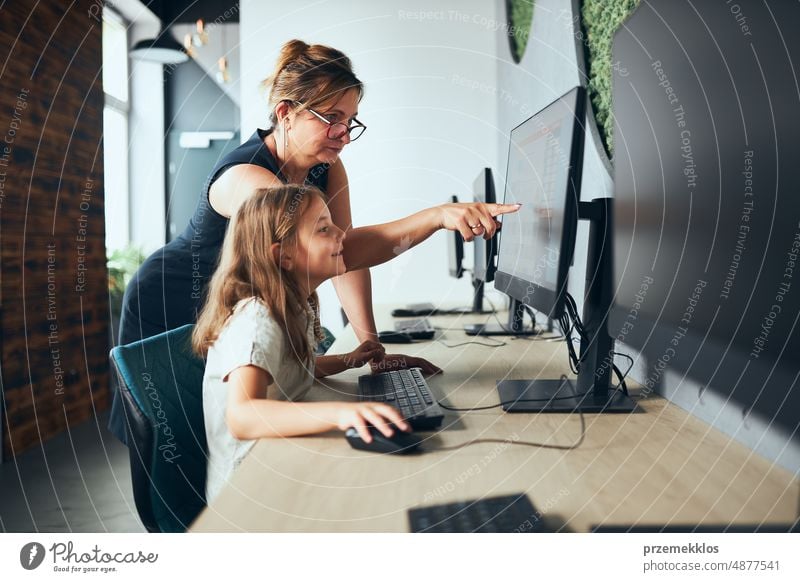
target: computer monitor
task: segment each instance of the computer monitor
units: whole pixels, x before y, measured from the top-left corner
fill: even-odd
[[[685,5],[665,0],[643,3],[616,34],[613,47],[613,85],[615,169],[614,304],[610,318],[610,335],[646,354],[649,366],[642,381],[645,394],[657,390],[668,372],[693,379],[702,391],[714,392],[719,400],[797,439],[800,404],[800,332],[800,239],[799,102],[796,82],[788,75],[800,60],[800,43],[778,35],[778,23],[788,31],[800,17],[800,5],[792,2],[748,5],[748,26],[760,32],[744,39],[738,26],[730,27],[727,4],[695,3],[688,19]]]
[[[474,260],[472,273],[473,297],[472,313],[484,313],[483,302],[485,283],[493,282],[496,269],[497,246],[499,241],[499,230],[491,239],[476,238],[473,243],[474,253]],[[481,203],[495,203],[496,199],[493,176],[491,169],[487,167],[482,169],[473,184],[473,201]]]
[[[528,306],[554,319],[561,317],[565,308],[569,267],[572,262],[578,218],[592,220],[587,266],[587,289],[584,313],[585,338],[582,342],[577,388],[561,380],[499,380],[497,385],[503,409],[515,412],[561,412],[573,410],[600,412],[632,411],[636,404],[625,396],[608,390],[607,378],[597,377],[597,363],[611,354],[613,346],[605,332],[607,306],[602,302],[610,297],[606,289],[610,276],[610,228],[608,212],[610,200],[600,199],[587,203],[580,203],[580,186],[582,174],[586,93],[582,87],[576,87],[512,130],[504,203],[521,203],[520,211],[504,215],[495,282],[495,287],[512,297],[512,316],[516,310],[514,305]]]
[[[582,167],[584,90],[577,86],[511,131],[504,203],[509,204],[518,203],[522,205],[519,212],[504,215],[494,287],[518,301],[554,318],[559,317],[563,312],[568,273],[573,253],[578,214],[579,189]]]
[[[504,215],[495,278],[495,288],[507,294],[518,304],[530,307],[556,319],[563,311],[568,272],[572,258],[578,214],[579,189],[582,166],[584,90],[577,86],[511,131],[504,199],[505,204],[518,203],[522,205],[519,212]],[[511,309],[511,316],[517,316],[521,310],[517,307]]]
[[[472,313],[484,313],[483,303],[485,283],[494,281],[497,266],[496,262],[500,236],[500,230],[490,239],[476,238],[474,242],[474,264],[472,276],[472,282],[474,290],[473,297]],[[464,330],[468,335],[493,336],[521,336],[534,335],[538,333],[532,315],[528,318],[532,321],[530,328],[524,325],[525,307],[513,299],[506,324],[490,322],[464,325]],[[490,168],[483,168],[473,183],[473,198],[475,202],[496,203],[496,198],[493,175]]]
[[[462,278],[464,271],[463,263],[464,255],[464,242],[460,232],[456,230],[448,233],[448,270],[451,277],[458,278]],[[458,203],[458,196],[452,195],[448,202]]]
[[[489,240],[475,238],[474,251],[473,279],[484,283],[493,282],[495,273],[498,237],[498,232]],[[482,169],[473,184],[473,198],[474,202],[491,204],[496,203],[495,187],[491,167]]]

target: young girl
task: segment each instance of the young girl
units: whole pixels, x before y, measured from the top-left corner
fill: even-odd
[[[313,380],[382,359],[384,352],[379,342],[366,341],[350,354],[314,357],[314,347],[320,336],[316,289],[322,282],[346,271],[342,253],[345,233],[333,223],[322,192],[311,186],[289,185],[258,190],[239,207],[225,237],[219,265],[211,279],[208,295],[193,335],[193,349],[207,359],[203,383],[204,416],[209,450],[207,488],[207,501],[214,498],[258,438],[295,436],[356,427],[364,441],[372,441],[366,426],[370,424],[389,437],[392,433],[391,422],[404,431],[411,429],[395,408],[379,403],[324,402],[298,403],[310,389]]]

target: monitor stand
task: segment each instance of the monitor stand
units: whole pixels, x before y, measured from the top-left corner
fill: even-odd
[[[476,336],[527,336],[536,335],[540,333],[535,327],[527,328],[524,327],[524,316],[526,312],[523,304],[515,299],[511,299],[511,304],[509,308],[508,320],[506,324],[489,323],[483,324],[468,324],[463,327],[467,335]],[[482,292],[483,282],[480,282]]]
[[[464,313],[483,314],[490,314],[495,312],[493,311],[485,311],[483,305],[485,281],[478,279],[473,276],[472,283],[474,289],[473,296],[473,303],[471,309]]]
[[[504,410],[514,412],[632,412],[636,409],[635,401],[612,387],[614,340],[608,334],[607,319],[612,300],[611,239],[610,219],[612,212],[612,198],[604,198],[579,203],[579,218],[591,221],[586,272],[586,294],[582,319],[587,339],[581,341],[580,352],[581,363],[576,381],[547,379],[533,380],[501,380],[497,382],[498,393]]]
[[[597,389],[581,392],[575,380],[559,379],[544,379],[540,380],[504,380],[497,383],[498,394],[504,411],[511,412],[557,412],[566,413],[577,411],[591,413],[632,412],[635,407],[635,402],[618,390],[610,390],[602,391]]]

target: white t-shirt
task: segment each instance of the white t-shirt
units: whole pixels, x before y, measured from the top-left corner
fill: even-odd
[[[287,349],[284,332],[270,315],[268,308],[262,301],[252,297],[238,302],[214,344],[209,348],[203,382],[203,400],[205,427],[209,454],[207,466],[206,498],[209,503],[215,498],[256,441],[236,439],[229,431],[226,420],[229,373],[240,367],[250,365],[257,366],[267,371],[275,381],[267,388],[267,398],[279,400],[299,400],[308,392],[314,380],[314,367],[302,364],[295,355]],[[315,346],[313,311],[309,309],[307,316],[307,333],[311,347]]]

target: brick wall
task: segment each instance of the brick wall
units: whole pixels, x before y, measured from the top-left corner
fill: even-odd
[[[5,63],[0,70],[0,321],[2,331],[0,357],[4,409],[4,456],[19,453],[108,407],[109,400],[107,271],[105,267],[102,139],[101,8],[98,1],[15,0],[0,7],[0,44]]]

